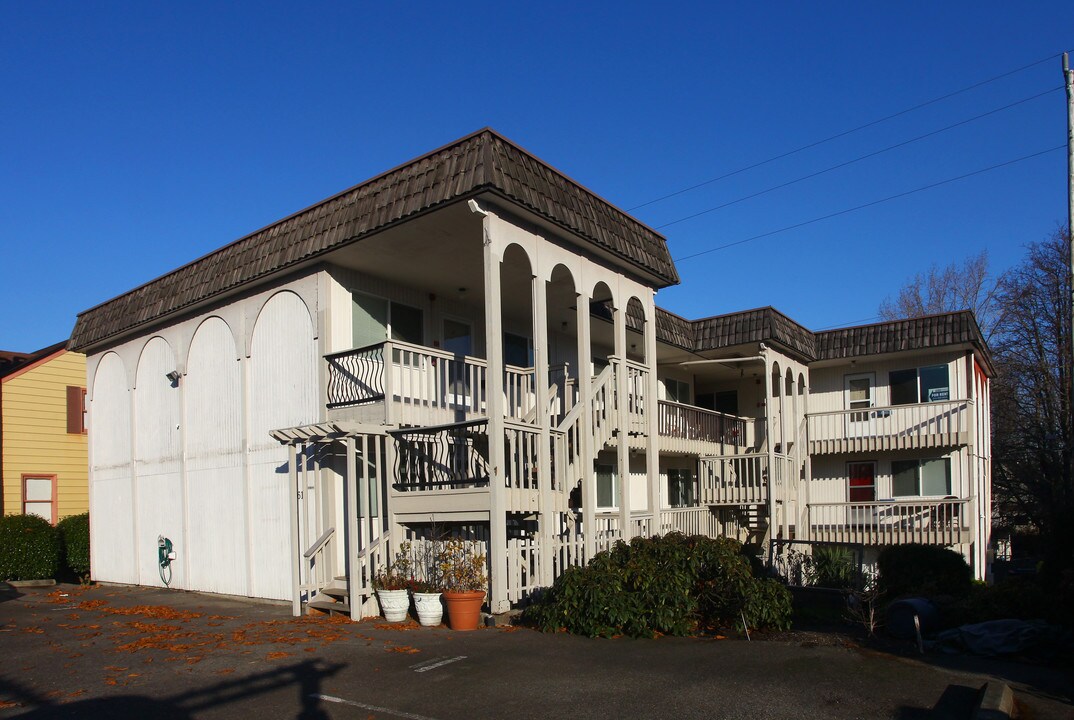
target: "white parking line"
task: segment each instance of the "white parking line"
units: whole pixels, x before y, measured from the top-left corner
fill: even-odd
[[[435,720],[437,719],[426,716],[394,710],[387,708],[345,699],[333,696],[321,694],[312,694],[310,697],[329,702],[356,707],[371,711],[378,712],[410,720]]]
[[[415,672],[420,673],[435,669],[443,666],[466,658],[468,656],[457,656],[455,657],[431,662],[415,669]]]

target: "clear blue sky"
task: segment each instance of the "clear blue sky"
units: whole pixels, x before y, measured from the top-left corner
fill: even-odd
[[[1074,2],[1024,3],[527,3],[0,3],[0,244],[0,348],[29,351],[67,337],[79,312],[357,182],[487,124],[625,209],[1074,47]],[[914,273],[987,248],[997,271],[1019,260],[1024,244],[1044,238],[1066,219],[1065,152],[1057,151],[994,172],[679,263],[683,284],[659,295],[661,305],[691,318],[771,304],[813,329],[871,319],[880,301]],[[675,258],[838,211],[1065,143],[1065,98],[1056,92],[840,170],[663,229]],[[634,212],[655,227],[1062,85],[1056,59],[902,117]]]

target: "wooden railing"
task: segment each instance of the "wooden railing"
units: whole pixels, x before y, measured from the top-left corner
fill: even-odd
[[[687,535],[702,535],[708,537],[715,537],[719,534],[715,514],[706,506],[663,509],[660,514],[660,532],[664,534],[678,532]]]
[[[643,364],[628,359],[625,364],[627,391],[628,432],[637,435],[648,435],[648,414],[651,410],[648,383],[649,369]],[[621,365],[618,358],[609,359],[618,372]]]
[[[969,400],[956,400],[837,411],[811,414],[807,416],[809,448],[811,453],[837,453],[853,451],[895,450],[953,446],[967,443],[973,402]]]
[[[397,440],[395,490],[415,492],[482,487],[489,485],[488,448],[488,420],[476,420],[448,425],[401,429],[389,432]]]
[[[946,545],[971,542],[970,516],[970,498],[944,498],[940,499],[897,500],[857,503],[812,503],[808,505],[808,531],[812,540],[828,542],[878,544],[916,543]]]
[[[335,528],[330,526],[303,554],[303,571],[304,579],[300,581],[299,588],[300,593],[306,593],[307,601],[311,600],[333,580],[335,574],[334,570],[335,562]]]
[[[431,348],[398,341],[386,341],[374,345],[325,356],[328,366],[327,407],[331,409],[365,404],[385,400],[385,421],[392,424],[427,424],[439,412],[442,419],[464,419],[467,415],[482,415],[486,409],[486,363],[484,359],[457,355]]]
[[[793,458],[780,454],[774,454],[774,467],[769,468],[769,457],[767,453],[748,453],[744,454],[704,458],[700,458],[700,501],[702,505],[749,505],[766,503],[770,486],[774,486],[778,492],[794,480],[795,467]]]
[[[689,405],[661,400],[659,404],[658,424],[660,436],[688,441],[695,441],[728,445],[739,447],[746,445],[746,420],[742,418]]]

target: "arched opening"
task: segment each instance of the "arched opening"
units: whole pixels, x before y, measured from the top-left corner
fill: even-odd
[[[550,398],[553,411],[553,420],[557,422],[577,403],[579,374],[577,338],[577,309],[578,295],[574,279],[569,269],[562,265],[556,265],[545,285],[546,298],[549,376],[550,389],[553,394]]]
[[[614,328],[616,308],[614,296],[609,286],[603,282],[598,282],[593,289],[590,301],[590,336],[591,368],[594,379],[594,388],[603,387],[593,398],[595,419],[601,415],[599,409],[605,409],[611,414],[614,389],[610,381],[601,384],[602,380],[608,380],[611,375],[610,359],[615,353],[615,335]],[[620,507],[620,477],[615,452],[604,450],[598,445],[595,449],[594,465],[596,492],[595,512],[607,512]],[[599,525],[595,530],[602,530]]]
[[[516,243],[506,247],[500,267],[501,279],[501,310],[502,338],[488,338],[487,342],[500,342],[502,346],[504,366],[505,413],[508,418],[519,420],[532,419],[535,400],[533,304],[533,269],[526,251]]]

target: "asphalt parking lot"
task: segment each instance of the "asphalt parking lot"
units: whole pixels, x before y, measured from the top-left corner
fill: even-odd
[[[989,674],[1001,674],[1010,682],[1027,717],[1074,718],[1074,700],[1069,672],[957,658],[907,659],[838,642],[828,643],[806,639],[757,641],[669,638],[648,641],[591,639],[538,633],[522,628],[489,628],[470,633],[323,618],[291,618],[289,606],[256,603],[185,592],[139,588],[64,586],[0,591],[0,717],[37,718],[406,718],[412,720],[450,720],[456,718],[920,718],[957,717]]]

